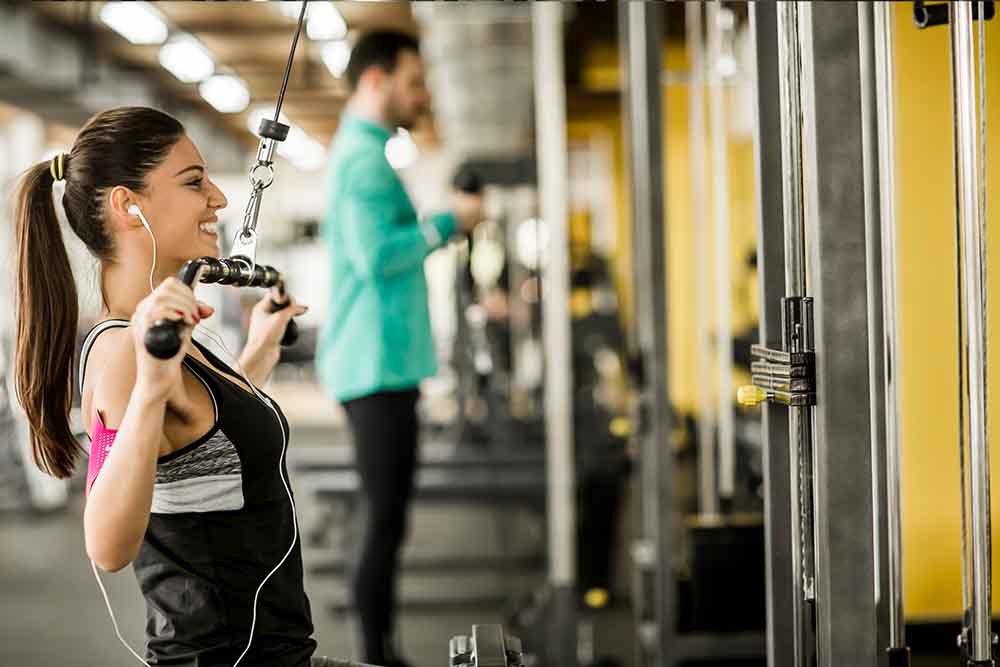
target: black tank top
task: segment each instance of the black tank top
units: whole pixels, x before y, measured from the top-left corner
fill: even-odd
[[[208,366],[188,354],[182,364],[206,387],[214,403],[216,420],[210,431],[193,443],[158,459],[151,514],[144,540],[132,566],[146,601],[147,660],[150,664],[190,667],[231,667],[247,645],[252,620],[254,596],[259,585],[291,547],[296,520],[283,484],[290,484],[281,444],[288,436],[288,423],[275,403],[279,418],[262,400],[215,371],[240,376],[196,340],[196,346],[212,365]],[[303,570],[300,542],[296,540],[291,554],[261,589],[252,646],[240,667],[304,667],[316,649],[309,602],[303,587]],[[94,339],[113,322],[108,320],[92,330],[81,354],[81,370]]]

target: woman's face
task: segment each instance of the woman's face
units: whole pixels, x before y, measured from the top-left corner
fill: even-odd
[[[160,165],[148,174],[147,180],[148,186],[142,197],[142,209],[156,239],[158,259],[165,262],[179,263],[202,256],[218,257],[220,253],[217,232],[217,212],[227,206],[227,199],[215,184],[208,177],[203,159],[194,144],[187,136],[183,136],[174,146]]]

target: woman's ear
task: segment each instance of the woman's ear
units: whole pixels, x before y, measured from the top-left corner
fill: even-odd
[[[107,195],[107,212],[112,223],[117,226],[125,227],[142,226],[140,219],[133,213],[129,211],[130,207],[138,203],[138,198],[133,191],[123,186],[114,186]]]

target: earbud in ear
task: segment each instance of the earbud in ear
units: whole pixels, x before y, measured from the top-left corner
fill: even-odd
[[[140,220],[142,224],[148,232],[152,233],[148,222],[145,218],[137,204],[132,204],[127,208],[127,212],[132,215],[137,216]]]

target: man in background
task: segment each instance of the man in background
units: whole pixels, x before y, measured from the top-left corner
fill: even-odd
[[[357,468],[360,473],[364,529],[350,584],[361,627],[364,662],[392,667],[405,665],[392,644],[398,554],[406,532],[408,505],[413,486],[418,430],[416,411],[420,380],[437,374],[423,263],[426,255],[445,244],[456,232],[469,231],[482,219],[481,197],[454,193],[453,211],[419,219],[407,193],[385,155],[385,145],[398,128],[408,129],[428,110],[429,100],[418,42],[408,34],[377,32],[364,35],[354,47],[346,73],[352,92],[333,144],[329,177],[330,196],[323,223],[323,236],[330,253],[331,302],[317,352],[317,374],[328,391],[344,406],[352,432]]]

